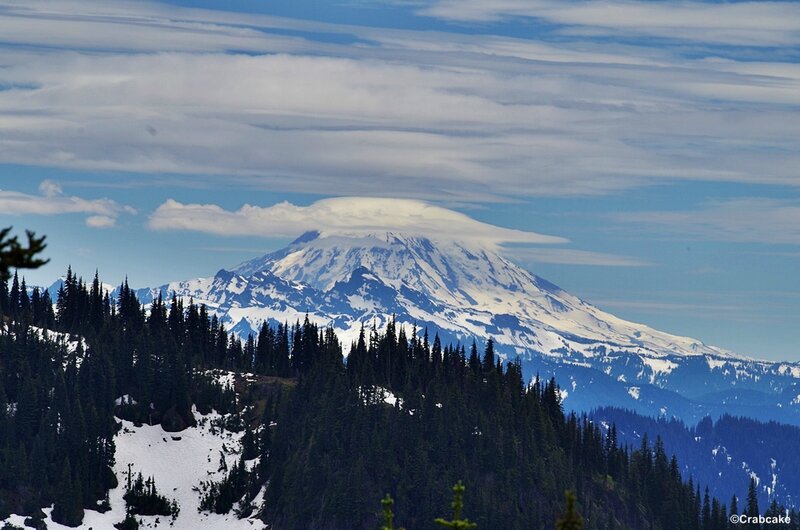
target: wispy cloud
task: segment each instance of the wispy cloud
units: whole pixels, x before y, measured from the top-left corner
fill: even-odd
[[[111,199],[86,199],[76,196],[65,196],[59,184],[51,180],[45,180],[39,185],[40,196],[7,190],[0,190],[0,213],[7,215],[54,215],[78,213],[87,214],[86,225],[93,228],[106,228],[114,226],[118,217],[124,213],[132,214],[136,213],[134,209],[128,206],[121,205]]]
[[[776,317],[742,305],[703,302],[705,301],[689,302],[645,301],[610,299],[598,299],[591,302],[601,307],[619,311],[621,310],[634,311],[641,314],[680,317],[690,317],[711,320],[710,315],[714,315],[714,318],[721,318],[728,322],[740,322],[750,324],[757,322],[772,322]],[[782,314],[778,318],[786,318]]]
[[[523,264],[534,264],[539,263],[596,266],[621,267],[634,267],[651,266],[651,262],[631,257],[599,252],[588,251],[575,249],[557,248],[511,247],[505,249],[504,253],[511,258]]]
[[[53,47],[84,50],[88,49],[117,52],[156,52],[160,51],[201,52],[235,50],[258,53],[293,50],[304,48],[303,39],[262,30],[272,26],[268,17],[250,17],[229,13],[171,7],[153,2],[126,2],[114,1],[102,2],[67,0],[56,3],[39,1],[17,2],[4,2],[0,22],[0,33],[4,36],[3,41],[37,47]]]
[[[223,253],[248,253],[253,255],[262,254],[265,252],[265,248],[251,247],[244,247],[222,246],[204,246],[202,247],[197,247],[197,250],[208,252]]]
[[[154,230],[188,230],[220,235],[256,236],[260,237],[297,236],[304,232],[315,230],[325,233],[362,235],[378,232],[398,232],[424,236],[434,240],[454,240],[497,246],[503,243],[565,243],[564,238],[496,226],[478,221],[458,212],[417,200],[383,199],[348,197],[319,200],[308,206],[298,206],[285,201],[269,207],[246,205],[235,211],[226,210],[215,204],[184,204],[170,199],[156,209],[149,219],[148,226]]]
[[[743,46],[768,46],[795,45],[800,43],[800,6],[795,2],[779,1],[757,2],[726,2],[680,1],[654,2],[635,0],[603,0],[566,2],[554,0],[439,0],[430,5],[420,9],[419,14],[459,21],[482,22],[498,21],[510,17],[522,17],[538,19],[572,28],[571,33],[598,35],[602,34],[648,36],[676,40],[687,40]]]
[[[799,186],[800,149],[794,139],[800,136],[800,69],[788,63],[687,58],[666,49],[598,41],[578,34],[554,43],[503,37],[348,26],[138,3],[35,3],[18,3],[0,13],[0,29],[5,41],[25,46],[2,49],[0,79],[0,161],[91,170],[187,175],[186,185],[218,185],[222,178],[246,186],[334,195],[394,196],[466,202],[501,201],[528,196],[596,195],[679,178]],[[358,47],[313,40],[314,31],[336,32],[364,40]],[[500,4],[464,1],[461,9],[494,10]],[[769,4],[764,24],[773,27],[777,7]],[[543,3],[504,3],[517,9],[538,9]],[[279,34],[287,28],[303,32],[304,37]],[[457,6],[441,3],[430,9],[444,10]],[[690,8],[672,2],[682,14]],[[791,26],[790,16],[780,24]]]
[[[617,221],[684,238],[743,243],[788,244],[795,245],[800,244],[800,201],[785,199],[756,198],[740,198],[706,203],[702,208],[686,211],[660,211],[620,213],[613,216]]]

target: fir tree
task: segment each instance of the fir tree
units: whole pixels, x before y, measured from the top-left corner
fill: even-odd
[[[63,464],[58,487],[59,494],[54,505],[52,513],[53,521],[71,527],[75,527],[81,524],[83,516],[81,493],[77,484],[72,475],[72,470],[69,460],[65,460]]]
[[[124,520],[114,525],[117,530],[139,530],[140,527],[139,522],[130,510],[126,510],[126,516]]]
[[[404,528],[399,528],[395,529],[394,524],[394,516],[392,508],[394,502],[392,498],[387,494],[381,502],[382,506],[382,513],[384,521],[383,525],[379,530],[404,530]]]
[[[565,506],[563,514],[556,522],[556,530],[582,530],[584,526],[584,522],[576,508],[576,494],[572,491],[569,490],[565,492]]]
[[[0,281],[5,281],[9,279],[10,275],[10,270],[13,268],[19,269],[24,268],[34,269],[40,267],[50,261],[36,257],[43,252],[47,245],[44,243],[45,237],[36,237],[35,233],[31,231],[26,231],[27,241],[27,246],[23,246],[19,241],[17,236],[8,237],[13,227],[0,229]]]
[[[495,368],[495,362],[494,343],[492,338],[489,338],[487,341],[484,353],[483,364],[483,371],[488,372]]]
[[[457,530],[467,530],[477,528],[477,524],[469,521],[469,519],[462,519],[461,515],[463,508],[463,498],[465,490],[464,484],[460,480],[453,488],[453,500],[451,504],[453,515],[451,520],[446,520],[442,518],[436,518],[435,521],[440,526]]]
[[[760,513],[758,505],[758,500],[757,487],[756,483],[755,478],[751,477],[748,488],[747,498],[747,502],[745,512],[746,515],[752,517],[757,517]]]

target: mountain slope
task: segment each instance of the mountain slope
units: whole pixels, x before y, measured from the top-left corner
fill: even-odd
[[[355,341],[362,326],[382,326],[393,316],[402,326],[436,329],[443,341],[467,343],[493,337],[499,355],[507,359],[520,358],[527,376],[559,374],[559,381],[571,381],[563,390],[566,405],[585,411],[599,404],[625,406],[650,415],[673,415],[692,422],[708,414],[715,416],[729,412],[800,423],[799,364],[752,360],[690,338],[673,335],[615,317],[510,262],[493,248],[450,241],[435,241],[421,236],[392,232],[358,233],[339,232],[308,232],[285,248],[246,262],[230,270],[220,270],[214,278],[177,282],[138,293],[145,300],[172,293],[209,305],[227,325],[241,335],[257,330],[262,322],[283,323],[309,318],[318,325],[332,325],[347,344]]]
[[[621,409],[602,408],[592,412],[591,417],[607,431],[610,425],[615,425],[617,438],[620,443],[640,447],[645,432],[651,441],[660,436],[668,452],[677,455],[684,478],[692,477],[696,483],[708,485],[711,494],[726,501],[735,493],[739,499],[746,499],[750,477],[756,480],[760,506],[767,506],[772,499],[787,505],[795,505],[800,497],[800,479],[794,471],[800,466],[800,427],[762,422],[725,415],[716,421],[706,418],[695,426],[688,427],[679,421],[648,418]]]

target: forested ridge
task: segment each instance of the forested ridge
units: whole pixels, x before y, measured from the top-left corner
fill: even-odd
[[[772,422],[759,421],[749,418],[724,415],[714,420],[707,416],[696,425],[688,426],[674,418],[653,418],[639,415],[631,411],[609,407],[601,407],[590,414],[597,421],[616,424],[619,440],[623,443],[638,444],[641,433],[647,433],[652,437],[660,437],[668,449],[678,455],[683,476],[692,475],[695,479],[709,485],[712,494],[727,499],[736,491],[742,499],[748,490],[751,473],[759,478],[758,499],[762,505],[770,504],[773,498],[784,499],[789,503],[800,496],[800,477],[792,471],[800,469],[800,427]]]
[[[103,509],[108,489],[119,485],[112,471],[117,417],[179,431],[194,425],[196,410],[240,413],[247,406],[205,374],[215,368],[268,376],[278,390],[259,394],[249,405],[240,463],[204,494],[202,508],[213,511],[235,510],[242,515],[257,514],[274,529],[371,529],[379,527],[382,497],[393,496],[395,521],[409,530],[434,528],[434,519],[447,513],[453,484],[461,480],[466,485],[465,514],[482,529],[551,528],[562,507],[564,490],[575,490],[586,529],[620,528],[713,530],[727,528],[730,507],[709,496],[698,484],[681,480],[678,463],[658,439],[632,447],[618,445],[614,426],[604,433],[586,418],[564,413],[556,381],[539,381],[526,386],[519,363],[499,361],[489,340],[484,352],[471,345],[442,345],[433,330],[404,329],[391,322],[382,330],[367,322],[345,363],[343,348],[333,331],[308,322],[263,326],[258,334],[242,340],[228,333],[221,322],[202,305],[160,297],[145,309],[125,282],[112,300],[96,276],[88,285],[70,271],[54,303],[47,292],[27,290],[24,280],[0,281],[0,311],[4,317],[0,337],[0,519],[11,513],[36,515],[42,507],[54,505],[52,519],[73,527],[81,522],[84,509]],[[264,504],[254,502],[264,487]]]

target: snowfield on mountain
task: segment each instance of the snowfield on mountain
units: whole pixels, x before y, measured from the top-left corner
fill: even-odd
[[[178,296],[205,304],[242,338],[257,331],[262,323],[293,323],[307,317],[316,324],[332,326],[347,345],[355,341],[362,326],[382,328],[392,317],[410,333],[438,332],[443,342],[470,344],[491,336],[502,359],[519,359],[527,378],[556,376],[564,387],[565,405],[576,410],[589,410],[600,405],[623,406],[652,416],[674,416],[689,421],[724,412],[799,424],[800,364],[751,359],[691,338],[678,336],[615,317],[511,262],[498,247],[394,232],[314,231],[304,234],[287,247],[219,272],[213,277],[176,282],[136,292],[146,304],[157,296]]]

